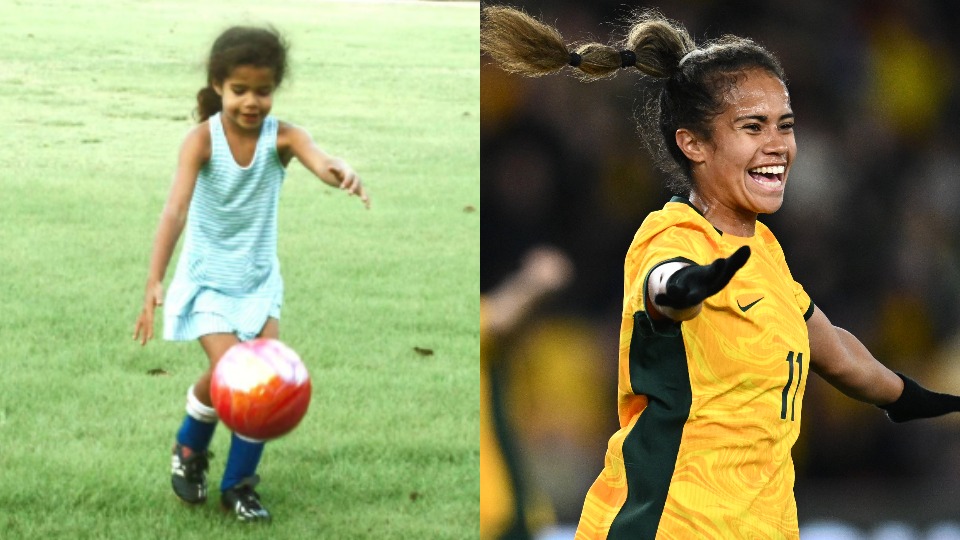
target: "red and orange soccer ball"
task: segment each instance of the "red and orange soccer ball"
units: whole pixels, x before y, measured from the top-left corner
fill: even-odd
[[[279,341],[271,339],[258,339],[239,343],[228,350],[218,363],[212,376],[210,392],[214,407],[221,421],[234,432],[247,438],[265,441],[283,436],[295,428],[307,412],[311,395],[311,381],[305,366],[295,351]]]

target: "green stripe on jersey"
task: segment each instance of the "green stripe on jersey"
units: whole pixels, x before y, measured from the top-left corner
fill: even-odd
[[[630,381],[634,393],[648,396],[648,405],[623,443],[623,454],[628,490],[627,499],[612,524],[608,535],[608,539],[635,539],[655,537],[678,456],[683,427],[689,415],[692,398],[686,355],[682,334],[668,335],[654,329],[646,312],[640,311],[634,314],[629,356]]]

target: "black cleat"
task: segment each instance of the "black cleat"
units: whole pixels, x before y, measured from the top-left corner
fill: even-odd
[[[173,449],[172,460],[172,469],[171,480],[174,493],[183,501],[190,504],[199,504],[205,502],[207,498],[207,490],[206,475],[209,465],[208,461],[209,455],[208,451],[198,452],[193,452],[177,443]],[[184,456],[185,449],[188,455]]]
[[[221,503],[225,510],[233,512],[239,521],[246,522],[269,522],[271,517],[268,511],[262,506],[258,493],[253,489],[259,482],[259,477],[255,475],[243,480],[238,484],[222,492]]]

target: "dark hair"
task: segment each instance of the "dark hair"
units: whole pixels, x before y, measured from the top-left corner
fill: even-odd
[[[276,85],[280,86],[287,70],[287,53],[290,46],[274,27],[261,28],[257,27],[235,26],[224,31],[214,42],[207,61],[207,85],[197,93],[197,114],[199,122],[203,122],[222,109],[222,100],[213,88],[214,84],[221,84],[237,66],[250,65],[257,67],[272,68]]]
[[[691,188],[690,163],[676,143],[675,136],[677,129],[684,128],[708,140],[712,135],[709,124],[725,107],[724,97],[750,69],[764,69],[785,83],[784,71],[774,55],[750,39],[727,35],[698,47],[684,26],[651,9],[635,12],[627,22],[629,29],[626,37],[610,45],[592,42],[566,45],[558,30],[516,9],[499,6],[485,6],[481,13],[481,51],[488,53],[504,70],[534,77],[558,72],[571,65],[580,79],[590,81],[613,76],[622,68],[634,67],[646,76],[656,79],[655,84],[645,86],[647,94],[644,104],[636,116],[639,134],[658,167],[669,175],[668,187],[675,193],[687,194]]]

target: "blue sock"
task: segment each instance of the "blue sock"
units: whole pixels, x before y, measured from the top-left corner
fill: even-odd
[[[185,417],[176,437],[178,443],[189,448],[195,452],[203,452],[208,448],[216,427],[216,422],[209,423],[198,420],[188,414]]]
[[[204,405],[194,394],[194,387],[191,385],[187,395],[186,416],[176,437],[178,443],[189,448],[193,451],[202,452],[208,448],[214,432],[218,418],[215,410],[211,407]]]
[[[264,442],[256,442],[241,438],[234,433],[232,436],[230,449],[221,484],[221,492],[237,485],[243,480],[254,475],[259,464],[265,444]]]

